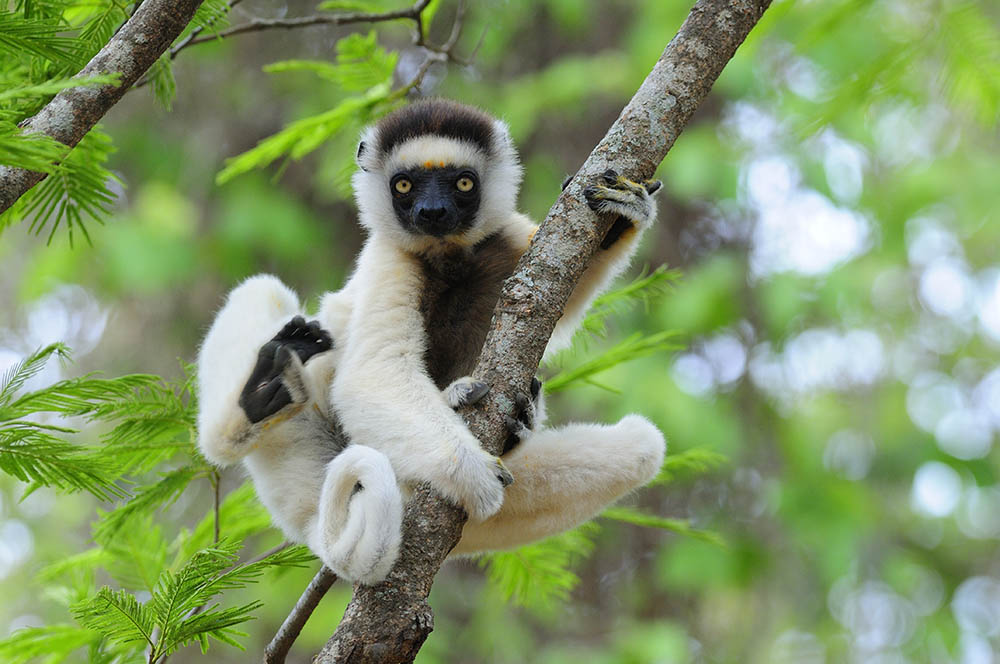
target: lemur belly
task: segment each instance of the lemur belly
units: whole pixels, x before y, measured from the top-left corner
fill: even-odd
[[[428,346],[424,356],[429,375],[442,390],[455,379],[470,374],[474,368],[487,334],[494,309],[504,281],[512,272],[521,254],[507,240],[498,233],[483,240],[471,248],[456,248],[450,252],[420,257],[425,283],[419,308],[423,316]]]

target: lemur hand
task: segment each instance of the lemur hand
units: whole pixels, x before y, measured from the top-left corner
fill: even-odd
[[[459,448],[455,458],[456,465],[448,475],[443,487],[446,493],[451,493],[456,502],[465,509],[471,520],[482,521],[495,514],[502,507],[504,496],[504,489],[514,482],[514,478],[499,457],[495,457],[479,447],[479,443],[475,440],[475,448],[471,445],[464,445]]]
[[[591,209],[601,214],[607,213],[619,215],[601,243],[601,249],[608,249],[626,232],[636,226],[643,229],[651,225],[655,215],[655,206],[651,197],[662,187],[662,182],[655,180],[648,180],[639,184],[620,175],[614,169],[608,169],[601,176],[600,183],[586,187],[583,192]]]
[[[239,404],[251,422],[256,423],[276,413],[293,402],[303,402],[306,396],[300,374],[302,364],[315,355],[331,349],[334,343],[328,332],[322,329],[316,321],[307,323],[302,316],[296,316],[279,331],[277,335],[261,347],[256,364],[239,398]]]

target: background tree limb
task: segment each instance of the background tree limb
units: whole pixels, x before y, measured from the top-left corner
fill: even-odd
[[[167,49],[188,24],[203,0],[146,0],[120,29],[76,76],[83,77],[120,73],[119,84],[69,88],[58,93],[38,114],[21,124],[25,132],[45,134],[70,147],[75,146],[120,99],[136,80],[146,72]],[[45,177],[43,173],[0,165],[0,213],[6,211],[25,193]]]
[[[488,381],[493,389],[482,402],[462,413],[470,429],[493,453],[499,453],[505,432],[502,414],[513,412],[513,397],[516,391],[526,391],[562,309],[613,219],[595,217],[584,201],[581,190],[609,167],[634,180],[649,179],[734,53],[767,8],[771,0],[699,0],[634,97],[555,203],[512,276],[505,282],[475,375]],[[426,600],[439,567],[460,538],[465,512],[441,499],[428,486],[418,488],[406,509],[401,557],[385,582],[374,586],[358,586],[334,635],[314,660],[319,664],[350,662],[412,662],[433,626],[433,614]]]

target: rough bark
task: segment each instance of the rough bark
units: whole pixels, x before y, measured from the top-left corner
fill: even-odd
[[[634,97],[551,209],[529,248],[504,286],[475,374],[493,387],[485,399],[462,413],[470,429],[494,454],[499,452],[506,433],[502,415],[512,412],[514,393],[527,390],[555,325],[573,289],[613,220],[595,216],[585,203],[581,190],[609,167],[636,181],[650,178],[733,54],[768,7],[770,0],[699,0]],[[426,600],[436,572],[460,537],[466,515],[425,487],[418,489],[406,509],[401,557],[385,582],[374,586],[357,586],[339,627],[313,662],[324,664],[349,662],[392,663],[412,662],[433,626],[433,615]]]
[[[58,93],[38,114],[21,124],[25,132],[45,134],[70,147],[75,146],[86,134],[119,100],[136,80],[148,70],[188,24],[203,0],[145,0],[135,13],[77,75],[77,77],[119,73],[121,84],[71,88]],[[0,213],[8,209],[25,193],[46,176],[42,173],[0,165]]]

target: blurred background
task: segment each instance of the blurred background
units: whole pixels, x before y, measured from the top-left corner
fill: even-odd
[[[708,449],[726,458],[707,470],[679,470],[670,483],[630,498],[645,510],[720,534],[725,544],[604,520],[592,553],[572,564],[580,581],[565,600],[509,602],[473,562],[451,562],[438,577],[431,599],[437,622],[418,662],[759,662],[1000,663],[1000,364],[1000,7],[989,0],[778,0],[744,44],[660,168],[659,222],[647,236],[631,276],[664,264],[683,273],[670,290],[611,319],[607,336],[579,348],[575,363],[637,331],[677,330],[684,349],[625,363],[549,399],[550,421],[613,420],[631,411],[645,414],[666,433],[670,453]],[[368,27],[318,27],[246,34],[186,49],[175,59],[176,95],[168,112],[147,89],[131,90],[102,123],[117,148],[107,165],[121,179],[110,220],[89,228],[92,246],[57,231],[49,244],[20,224],[0,234],[0,372],[43,344],[62,340],[74,349],[74,364],[49,363],[38,384],[97,370],[108,376],[137,372],[180,378],[228,289],[256,272],[275,272],[311,303],[342,283],[362,242],[348,183],[359,122],[307,157],[215,182],[225,163],[296,119],[334,107],[345,94],[308,71],[263,71],[275,60],[332,58],[338,39]],[[519,206],[539,220],[641,82],[691,7],[687,0],[508,0],[472,3],[458,51],[468,54],[486,31],[472,64],[432,67],[421,89],[481,106],[508,121],[527,170]],[[0,636],[26,626],[70,621],[58,588],[32,580],[38,568],[88,547],[97,499],[42,490],[19,502],[24,486],[0,475]],[[248,653],[214,645],[206,658],[219,662],[255,661],[315,569],[265,577],[241,595],[266,603],[246,629]],[[340,582],[328,595],[296,644],[291,661],[306,662],[333,631],[351,590]],[[407,81],[421,61],[405,22],[377,25],[378,44],[399,54],[396,75]],[[208,485],[191,488],[157,518],[167,529],[196,522],[205,512]],[[231,21],[310,14],[315,3],[247,0],[234,7]],[[440,43],[449,33],[455,3],[443,2],[430,34]],[[240,471],[226,471],[221,490],[229,493],[243,482]],[[197,647],[172,655],[170,662],[200,661]],[[260,537],[263,549],[282,540],[274,530]]]

